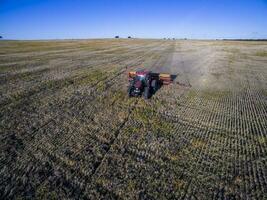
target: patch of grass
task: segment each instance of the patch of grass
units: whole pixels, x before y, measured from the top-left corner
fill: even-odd
[[[196,97],[197,96],[197,92],[194,90],[190,90],[187,94],[187,98],[190,99],[192,99]]]
[[[206,142],[202,140],[198,139],[193,139],[192,143],[191,143],[194,148],[202,148],[206,146]]]
[[[175,188],[179,190],[183,188],[186,184],[186,182],[182,179],[177,179],[175,182]]]
[[[96,70],[90,71],[86,76],[84,79],[80,79],[76,81],[75,80],[75,85],[84,85],[96,82],[103,79],[104,77],[105,75],[106,77],[106,73],[104,73],[104,71],[97,69]]]
[[[153,111],[151,108],[147,107],[141,107],[143,108],[139,108],[134,111],[137,119],[141,121],[143,122],[141,123],[147,124],[145,125],[149,124],[149,122],[151,119]]]
[[[4,66],[0,66],[0,73],[3,73],[10,72],[12,68],[10,65],[2,65]]]
[[[267,142],[267,141],[266,137],[262,136],[260,136],[258,137],[258,141],[261,145],[265,145]]]
[[[201,97],[202,97],[206,99],[219,99],[227,96],[230,95],[230,91],[205,91],[201,93]]]
[[[236,48],[224,48],[221,50],[229,53],[232,53],[237,54],[235,53],[240,53],[240,50]]]
[[[49,187],[48,189],[47,185],[41,185],[36,191],[36,199],[57,199],[57,195],[55,191],[49,191]]]
[[[267,51],[262,50],[257,52],[256,51],[255,56],[263,57],[267,57]]]
[[[212,73],[210,74],[216,77],[216,79],[218,79],[224,74],[220,73]]]

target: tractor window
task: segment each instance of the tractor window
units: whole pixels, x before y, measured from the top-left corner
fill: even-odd
[[[144,80],[145,82],[145,76],[140,76],[142,75],[138,76],[137,75],[136,79],[143,82]]]
[[[138,76],[138,80],[142,81],[145,80],[145,76]]]

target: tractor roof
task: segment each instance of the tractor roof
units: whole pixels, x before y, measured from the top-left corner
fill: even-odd
[[[140,71],[136,71],[136,74],[137,76],[146,75],[150,73],[150,71],[146,70],[138,70]]]

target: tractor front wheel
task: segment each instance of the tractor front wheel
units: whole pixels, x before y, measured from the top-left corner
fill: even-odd
[[[129,87],[128,90],[128,96],[129,98],[133,96],[132,93],[132,87]]]

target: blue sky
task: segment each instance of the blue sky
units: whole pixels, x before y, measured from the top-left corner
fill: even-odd
[[[56,0],[0,0],[0,35],[7,39],[54,39],[77,38],[108,38],[117,35],[124,37],[130,35],[134,37],[147,38],[162,38],[164,37],[212,39],[219,38],[267,38],[267,0],[160,0]]]

